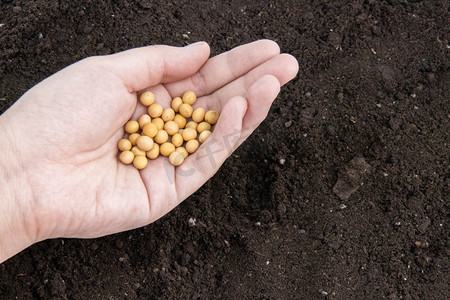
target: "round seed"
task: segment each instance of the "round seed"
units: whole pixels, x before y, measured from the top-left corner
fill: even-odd
[[[137,143],[137,147],[141,150],[146,152],[151,150],[154,144],[154,142],[152,138],[147,136],[142,136],[138,138]]]
[[[205,114],[205,110],[202,108],[198,108],[194,110],[192,114],[192,120],[198,123],[202,122],[204,118]]]
[[[204,143],[209,136],[211,135],[211,131],[207,130],[206,130],[202,132],[201,132],[199,136],[199,141],[200,143]]]
[[[146,157],[144,156],[139,155],[134,158],[133,164],[136,168],[140,170],[145,168],[147,165],[148,161]]]
[[[168,139],[168,133],[164,130],[158,130],[158,132],[154,138],[154,141],[159,144],[161,144],[165,143]]]
[[[153,118],[157,118],[161,116],[163,109],[161,105],[156,103],[154,103],[148,107],[148,114]]]
[[[124,151],[120,154],[119,159],[123,164],[131,164],[133,162],[135,155],[130,151]]]
[[[172,165],[177,166],[181,165],[183,163],[184,159],[184,157],[182,153],[177,151],[175,151],[171,153],[169,157],[169,161]]]
[[[211,124],[210,124],[207,122],[201,122],[199,125],[198,123],[197,130],[200,134],[201,133],[206,130],[210,131],[211,129]]]
[[[125,131],[130,134],[137,132],[139,129],[139,124],[138,122],[133,120],[134,121],[128,121],[125,125]]]
[[[179,108],[179,112],[182,116],[186,118],[190,118],[193,112],[193,109],[191,105],[186,103],[182,103]]]
[[[160,151],[159,153],[159,148],[160,148],[158,144],[154,143],[154,144],[151,150],[147,152],[147,157],[150,159],[156,159],[159,155]]]
[[[130,150],[132,146],[131,142],[127,139],[121,139],[118,143],[118,149],[121,151],[128,151]]]
[[[145,135],[152,138],[155,137],[158,131],[157,125],[156,125],[153,123],[148,123],[143,127],[142,131],[143,135]]]
[[[199,141],[198,141],[194,139],[190,140],[186,143],[186,149],[188,153],[193,153],[198,149],[199,145]]]
[[[168,142],[164,143],[160,146],[160,151],[161,155],[168,157],[171,153],[175,151],[175,147],[172,143]]]
[[[155,95],[151,92],[149,91],[145,91],[147,92],[142,93],[140,97],[140,102],[145,106],[149,106],[154,103],[155,99]]]
[[[205,117],[205,121],[213,125],[217,123],[219,117],[219,113],[213,110],[209,110],[211,111],[206,112]]]

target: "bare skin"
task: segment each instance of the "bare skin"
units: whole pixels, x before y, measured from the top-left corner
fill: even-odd
[[[152,46],[130,50],[113,55],[87,58],[63,69],[27,91],[0,119],[0,263],[32,244],[46,239],[60,237],[93,238],[144,226],[162,217],[199,188],[216,172],[225,160],[251,133],[265,118],[282,85],[295,77],[298,71],[298,63],[294,57],[280,53],[279,47],[272,41],[263,40],[241,46],[209,59],[210,50],[206,43],[198,43],[182,48],[163,46]],[[136,99],[145,90],[151,90],[162,107],[169,107],[171,99],[188,90],[195,91],[199,98],[194,106],[217,110],[222,113],[213,133],[205,143],[179,167],[172,167],[166,157],[151,161],[145,170],[139,171],[118,161],[117,142],[124,136],[123,125],[131,118],[135,119],[146,110]]]

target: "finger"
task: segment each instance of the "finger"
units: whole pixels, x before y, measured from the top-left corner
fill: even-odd
[[[167,83],[182,79],[192,75],[197,72],[208,59],[210,52],[208,44],[204,42],[199,42],[185,47],[173,47],[160,45],[137,48],[111,55],[99,57],[95,57],[104,68],[111,71],[122,80],[128,88],[130,92],[136,92],[155,85],[159,83]]]
[[[248,72],[257,66],[274,57],[280,53],[280,48],[276,43],[270,40],[260,40],[255,42],[243,45],[209,59],[201,69],[194,75],[178,82],[166,85],[171,95],[180,95],[187,90],[193,90],[199,96],[205,95],[209,94]]]
[[[208,179],[214,175],[226,159],[231,153],[234,148],[234,143],[239,139],[242,128],[242,123],[247,107],[247,101],[242,97],[235,97],[229,101],[228,105],[225,106],[211,136],[202,144],[196,152],[188,157],[180,167],[177,167],[175,177],[176,189],[178,196],[178,201],[180,202],[201,187]]]
[[[229,99],[235,96],[245,96],[252,85],[261,78],[266,75],[271,75],[277,78],[280,85],[283,85],[294,78],[298,72],[298,62],[296,58],[287,54],[281,54],[260,65],[245,75],[237,79],[210,95],[198,99],[196,106],[205,107],[208,109],[213,109],[219,111],[224,107]]]

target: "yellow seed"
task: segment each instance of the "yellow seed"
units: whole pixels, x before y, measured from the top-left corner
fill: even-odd
[[[179,112],[179,106],[184,103],[183,102],[181,98],[180,97],[176,97],[172,100],[171,105],[172,109],[176,112]]]
[[[154,103],[155,100],[155,96],[152,92],[148,91],[143,93],[142,93],[140,97],[140,102],[145,106],[149,106]]]
[[[140,116],[138,120],[139,126],[141,130],[146,124],[151,122],[151,118],[148,114],[144,114]]]
[[[155,143],[154,144],[151,150],[147,152],[147,157],[150,159],[156,159],[159,155],[159,145]]]
[[[130,151],[124,151],[120,154],[119,159],[123,164],[127,164],[127,165],[132,163],[134,159],[135,155]]]
[[[152,138],[155,137],[158,131],[157,125],[156,125],[153,123],[148,123],[143,127],[142,132],[142,134]]]
[[[193,112],[193,109],[191,105],[186,103],[182,103],[179,108],[179,112],[182,116],[186,118],[190,118]]]
[[[121,151],[128,151],[130,150],[132,146],[131,142],[127,139],[121,139],[118,143],[118,149]]]
[[[172,140],[171,140],[175,147],[180,147],[183,143],[184,141],[182,135],[178,133],[177,133],[172,136]]]
[[[206,130],[202,132],[201,132],[198,139],[200,143],[204,143],[207,138],[211,135],[211,131],[207,130]]]
[[[154,144],[154,142],[152,138],[147,136],[142,136],[138,138],[137,143],[137,147],[141,150],[146,152],[151,150]]]
[[[137,142],[137,140],[141,135],[138,133],[132,133],[134,134],[130,134],[128,138],[130,141],[132,145],[132,146],[136,146]]]
[[[135,156],[144,155],[145,157],[145,152],[141,150],[136,146],[133,146],[131,150],[131,151]]]
[[[135,157],[133,163],[133,164],[136,168],[140,170],[145,168],[147,165],[148,161],[144,153],[144,156],[140,155]]]
[[[134,121],[128,121],[125,125],[125,131],[130,134],[133,133],[137,132],[139,129],[139,124],[138,122],[133,120]]]
[[[202,108],[198,108],[194,110],[192,114],[192,120],[198,123],[202,122],[204,118],[205,114],[205,110]]]
[[[186,123],[186,118],[179,114],[175,115],[173,122],[174,120],[178,125],[180,129],[185,127]]]
[[[171,108],[168,108],[164,109],[161,115],[162,120],[165,122],[171,121],[173,120],[175,115],[175,111]]]
[[[164,130],[171,136],[175,134],[179,131],[179,127],[178,124],[174,121],[168,121],[164,126]]]
[[[177,147],[175,151],[182,153],[184,158],[185,158],[189,155],[187,151],[184,147]]]
[[[195,129],[191,128],[187,128],[182,132],[182,136],[185,141],[188,141],[196,138],[197,136],[197,131]]]
[[[207,122],[201,122],[199,125],[198,123],[197,130],[200,134],[201,133],[206,130],[210,131],[211,129],[211,124],[210,124]]]
[[[213,125],[217,123],[219,117],[219,113],[213,110],[209,110],[211,111],[206,112],[205,117],[205,121]]]
[[[153,122],[157,127],[158,131],[159,130],[163,129],[164,125],[164,121],[160,118],[156,118],[152,120],[152,124]]]
[[[156,103],[154,103],[148,107],[148,114],[153,118],[157,118],[161,116],[163,109],[161,105]]]
[[[164,130],[158,130],[158,132],[154,138],[154,141],[159,144],[161,144],[165,143],[168,139],[168,133]]]
[[[197,98],[195,93],[191,91],[188,91],[184,93],[182,97],[183,103],[186,103],[192,105],[195,103]]]
[[[169,162],[174,166],[179,166],[183,163],[184,159],[184,157],[182,153],[177,151],[175,151],[171,153],[169,157]]]
[[[175,151],[175,147],[172,143],[168,142],[164,143],[160,146],[160,151],[161,155],[168,157],[171,153]]]
[[[198,123],[197,123],[193,121],[189,121],[186,125],[185,128],[192,128],[196,130],[197,129]]]
[[[188,153],[193,153],[198,149],[199,145],[199,141],[198,141],[194,139],[190,140],[186,143],[186,149]]]

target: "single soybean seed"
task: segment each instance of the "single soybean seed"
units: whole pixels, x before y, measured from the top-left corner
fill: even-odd
[[[179,127],[178,124],[174,121],[168,121],[164,126],[164,130],[171,136],[175,134],[179,131]]]
[[[159,155],[160,154],[159,149],[160,148],[158,144],[154,143],[154,144],[151,150],[147,152],[147,157],[150,159],[156,159]]]
[[[184,158],[188,158],[187,157],[189,154],[185,148],[183,147],[177,147],[175,151],[182,153]]]
[[[153,123],[148,123],[143,127],[142,132],[142,134],[152,138],[155,137],[158,131],[157,125],[156,125]]]
[[[179,166],[183,163],[184,159],[184,157],[182,153],[177,151],[175,151],[171,153],[169,157],[169,162],[174,166]]]
[[[149,91],[145,91],[147,92],[142,93],[140,97],[140,102],[145,106],[149,106],[154,103],[155,99],[155,95],[151,92]]]
[[[172,121],[174,119],[175,115],[175,111],[171,108],[168,108],[164,109],[161,115],[162,120],[165,122]]]
[[[191,128],[187,128],[183,130],[182,135],[183,139],[186,141],[188,141],[196,138],[197,136],[197,131],[195,129]]]
[[[219,113],[213,110],[209,110],[211,111],[206,112],[205,117],[205,121],[213,125],[217,123],[219,117]]]
[[[197,129],[198,132],[201,133],[206,130],[210,131],[211,129],[211,124],[210,124],[207,122],[202,122],[198,124]]]
[[[153,148],[154,142],[152,138],[144,135],[144,136],[139,137],[137,141],[137,147],[141,150],[146,152],[151,150]]]
[[[137,142],[137,140],[141,135],[138,133],[132,133],[134,134],[130,134],[128,138],[130,141],[132,145],[132,146],[136,146]]]
[[[173,121],[177,123],[180,129],[185,127],[186,123],[186,118],[179,114],[175,115],[175,116]]]
[[[193,153],[198,149],[199,145],[199,141],[195,140],[197,139],[191,139],[193,140],[189,140],[186,144],[186,148],[187,152],[192,154]]]
[[[139,123],[137,121],[131,120],[133,121],[128,121],[125,125],[125,131],[130,134],[137,132],[139,129]]]
[[[205,110],[202,108],[197,108],[193,111],[192,116],[192,120],[198,123],[202,122],[204,118],[205,114]]]
[[[152,124],[153,122],[157,127],[158,131],[159,130],[163,129],[164,125],[164,121],[160,118],[156,118],[152,120]]]
[[[144,114],[140,116],[138,120],[139,126],[141,130],[146,124],[151,122],[151,118],[148,114]]]
[[[163,143],[160,147],[160,154],[167,157],[173,152],[175,151],[175,146],[171,143],[169,142],[165,142],[167,143]]]
[[[198,123],[193,121],[190,121],[186,124],[185,128],[192,128],[196,130],[197,129]]]
[[[118,149],[121,151],[129,151],[132,147],[132,146],[131,142],[127,139],[121,139],[118,143]]]
[[[181,104],[179,108],[179,112],[182,116],[186,118],[190,118],[192,116],[193,110],[192,106],[190,104],[184,103],[182,104]]]
[[[130,151],[124,151],[120,153],[119,159],[123,164],[127,164],[127,165],[132,163],[134,159],[135,155]]]
[[[148,161],[146,157],[141,155],[137,156],[136,156],[133,161],[133,165],[137,168],[135,169],[144,169],[147,165]]]
[[[176,97],[172,100],[171,105],[172,109],[176,112],[179,112],[179,106],[184,103],[183,102],[181,98],[180,97]]]
[[[158,132],[154,138],[154,141],[159,144],[161,144],[165,143],[168,139],[168,133],[164,130],[158,130]]]
[[[183,103],[186,103],[192,105],[195,103],[197,98],[195,93],[192,91],[188,91],[184,93],[182,97]]]
[[[160,117],[163,111],[162,105],[155,103],[148,107],[148,113],[152,118],[156,118]]]
[[[145,151],[142,151],[142,150],[137,147],[139,146],[133,146],[131,150],[132,153],[136,156],[140,156],[144,155],[145,157]]]
[[[204,143],[209,136],[211,135],[211,131],[207,130],[204,131],[199,134],[199,138],[198,139],[200,143]]]
[[[172,138],[171,142],[173,143],[175,147],[180,147],[183,143],[184,141],[182,135],[178,133],[177,133],[173,135]]]

